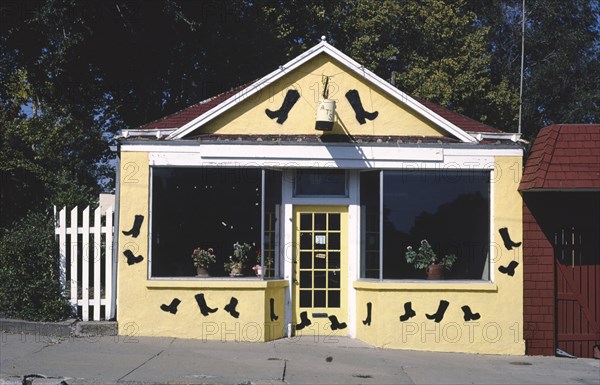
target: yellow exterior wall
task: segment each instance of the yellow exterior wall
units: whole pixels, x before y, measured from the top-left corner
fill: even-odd
[[[522,241],[522,200],[517,190],[521,175],[522,157],[496,157],[493,185],[493,220],[492,227],[496,255],[492,255],[493,263],[493,282],[468,282],[460,283],[449,281],[423,282],[377,282],[371,281],[355,282],[357,317],[357,338],[379,347],[410,349],[417,350],[522,355],[526,352],[523,336],[523,301],[522,246],[507,251],[497,229],[508,227],[512,241],[518,242]],[[449,301],[449,305],[441,322],[437,323],[426,318],[425,314],[435,314],[441,300]],[[410,301],[417,316],[401,323],[399,317],[404,314],[404,303]],[[497,271],[499,266],[507,266],[512,259],[519,263],[513,277]],[[474,313],[480,313],[481,319],[465,322],[461,308],[467,304]],[[372,302],[372,317],[370,327],[359,321],[367,318],[367,302]]]
[[[336,119],[333,130],[329,134],[373,135],[382,136],[388,135],[421,136],[445,136],[436,126],[424,120],[404,105],[390,98],[387,94],[371,85],[358,76],[348,72],[332,58],[323,54],[311,60],[262,90],[244,100],[230,110],[200,128],[198,132],[225,135],[316,135],[321,132],[314,129],[317,103],[322,97],[323,88],[322,75],[330,76],[329,87],[329,99],[336,99]],[[280,109],[288,89],[295,89],[300,93],[300,97],[291,110],[286,121],[282,124],[278,124],[275,119],[270,119],[265,113],[265,108],[274,111]],[[357,89],[364,109],[369,112],[379,111],[377,118],[362,125],[356,120],[354,111],[345,96],[346,92],[352,89]]]
[[[286,281],[264,281],[243,279],[233,280],[148,280],[149,210],[149,169],[148,154],[143,152],[121,152],[120,204],[119,221],[120,225],[119,240],[118,282],[117,306],[119,334],[130,336],[169,336],[173,337],[236,341],[266,341],[283,336],[284,305]],[[219,309],[207,316],[202,315],[194,296],[203,292],[208,307]],[[144,219],[138,237],[122,234],[131,229],[136,215],[143,215]],[[223,309],[230,301],[233,296],[239,301],[235,309],[239,313],[239,317],[235,318]],[[130,249],[136,256],[140,255],[144,258],[141,262],[129,265],[123,251]],[[163,311],[161,305],[169,305],[175,297],[181,301],[175,314]],[[270,298],[275,298],[275,312],[279,317],[277,321],[270,321]]]

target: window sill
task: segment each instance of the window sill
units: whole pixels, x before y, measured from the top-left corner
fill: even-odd
[[[395,280],[386,280],[382,281],[376,280],[362,279],[353,283],[354,288],[360,290],[383,291],[428,291],[426,292],[442,291],[446,292],[451,291],[492,292],[497,292],[498,288],[496,283],[488,281],[469,281],[465,280],[449,281],[448,280],[430,281],[421,280],[417,281],[407,280],[403,281]]]
[[[195,278],[153,279],[148,279],[145,286],[149,289],[202,289],[262,289],[280,287],[286,287],[289,281],[281,279],[261,280],[254,278],[230,278],[224,277],[222,278],[213,278],[199,279]]]

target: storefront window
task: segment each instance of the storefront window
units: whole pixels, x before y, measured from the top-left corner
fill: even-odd
[[[191,277],[197,274],[191,256],[195,249],[213,250],[217,260],[208,267],[209,276],[218,277],[229,276],[230,271],[226,265],[234,250],[234,243],[250,245],[244,276],[257,276],[251,267],[261,264],[262,240],[267,246],[264,251],[266,259],[275,258],[275,248],[276,236],[274,228],[276,222],[275,207],[277,203],[277,194],[271,192],[275,189],[281,190],[280,176],[278,188],[275,176],[263,179],[263,170],[247,168],[188,168],[154,167],[152,171],[151,256],[151,277]],[[271,193],[262,198],[262,186]],[[261,221],[264,217],[264,232],[261,237]],[[263,217],[262,211],[264,201],[266,209]],[[274,274],[274,261],[270,274]]]
[[[281,227],[282,223],[280,219],[282,214],[282,208],[281,204],[282,196],[282,171],[268,169],[263,171],[265,176],[264,203],[264,241],[263,260],[265,271],[265,278],[278,277],[282,267],[279,262],[280,248],[280,239],[282,231]]]
[[[361,278],[379,278],[380,274],[375,274],[375,269],[381,269],[381,278],[386,279],[425,279],[425,272],[406,262],[405,255],[408,246],[418,249],[422,240],[427,240],[439,257],[453,253],[457,258],[450,271],[445,271],[445,279],[480,280],[489,280],[490,220],[490,171],[462,170],[421,170],[417,171],[385,170],[380,173],[362,173],[361,178],[361,215],[366,216],[362,221],[362,261]],[[377,227],[372,224],[373,217],[379,222],[383,237],[369,236],[377,233]],[[382,218],[378,218],[379,210],[377,196],[383,203]],[[383,262],[380,266],[374,255],[380,253]],[[382,178],[383,188],[379,195],[379,174]],[[383,239],[381,249],[376,239]]]
[[[376,171],[366,171],[360,173],[360,194],[361,216],[361,253],[363,256],[361,270],[361,278],[380,278],[380,177],[381,171]]]

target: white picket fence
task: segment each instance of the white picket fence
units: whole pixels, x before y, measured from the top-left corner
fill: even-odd
[[[70,211],[70,220],[67,224],[67,209],[63,208],[57,215],[55,206],[54,210],[56,223],[55,232],[59,245],[61,276],[61,283],[63,290],[83,321],[109,319],[115,318],[116,288],[116,259],[113,253],[113,209],[109,207],[102,216],[100,207],[93,212],[93,223],[90,223],[90,207],[85,208],[80,215],[77,206]],[[81,227],[78,223],[81,218]]]

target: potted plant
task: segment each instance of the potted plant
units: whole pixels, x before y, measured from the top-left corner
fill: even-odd
[[[205,250],[201,248],[197,248],[193,250],[191,257],[196,268],[198,277],[208,277],[209,275],[208,270],[211,264],[215,263],[216,257],[212,248]]]
[[[415,269],[421,270],[426,269],[428,279],[443,279],[444,275],[444,269],[450,270],[457,259],[456,255],[452,254],[446,255],[442,258],[438,258],[427,240],[422,240],[418,252],[413,250],[412,246],[408,246],[405,255],[406,261],[414,266]]]
[[[256,254],[256,264],[251,268],[255,273],[257,277],[262,277],[263,274],[268,277],[270,277],[272,267],[273,263],[273,257],[270,255],[265,256],[264,261],[264,270],[261,264],[261,251],[257,249]]]
[[[233,255],[229,256],[229,261],[225,263],[225,267],[229,272],[230,277],[239,277],[244,276],[245,267],[248,261],[248,254],[252,247],[252,246],[246,243],[241,244],[237,241],[233,246]]]

